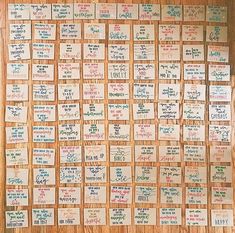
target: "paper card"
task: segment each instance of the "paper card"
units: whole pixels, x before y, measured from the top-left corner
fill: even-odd
[[[58,100],[79,100],[80,96],[78,95],[80,94],[79,91],[79,84],[75,84],[75,83],[72,84],[68,83],[70,84],[58,84]]]
[[[61,40],[66,39],[81,39],[81,24],[79,23],[68,23],[64,24],[60,24],[60,38]]]
[[[130,139],[130,125],[124,124],[109,124],[109,132],[108,139],[114,141],[129,141]]]
[[[157,181],[157,171],[156,167],[146,166],[135,166],[135,182],[138,183],[145,183],[143,184],[150,183],[156,183]]]
[[[6,189],[6,206],[28,206],[28,189]]]
[[[158,91],[159,95],[159,100],[180,100],[180,84],[169,84],[159,83],[159,93]]]
[[[147,124],[134,124],[134,140],[138,141],[140,140],[144,140],[151,141],[155,140],[156,131],[155,128],[155,124],[149,124],[145,123]]]
[[[227,101],[230,102],[231,100],[231,86],[226,86],[213,85],[209,86],[209,97],[210,101],[223,102]]]
[[[234,226],[233,219],[233,209],[215,209],[211,210],[211,223],[213,227],[230,227]]]
[[[28,64],[24,63],[7,63],[7,79],[10,80],[28,80],[28,75],[29,73],[28,68]]]
[[[106,186],[85,186],[84,189],[84,203],[93,204],[91,203],[98,204],[106,204]]]
[[[82,161],[81,148],[81,146],[61,146],[60,149],[60,163],[77,163]]]
[[[164,24],[160,24],[159,27],[159,32],[158,30],[159,36],[159,41],[179,41],[180,39],[180,26],[178,25]]]
[[[189,183],[206,184],[207,182],[207,168],[205,167],[199,167],[185,166],[185,183]]]
[[[180,126],[178,125],[163,124],[159,124],[158,131],[158,140],[164,140],[175,141],[179,141],[180,137]]]
[[[202,42],[204,38],[203,25],[182,25],[182,40],[185,41],[195,41]]]
[[[132,200],[132,187],[124,186],[111,186],[110,195],[110,203],[125,204],[131,204]]]
[[[93,3],[74,3],[74,19],[94,19],[95,17],[95,4]]]
[[[83,104],[83,119],[86,120],[103,120],[105,116],[104,108],[104,104],[95,104],[91,103],[89,104]]]
[[[126,183],[130,183],[132,182],[132,178],[131,167],[129,166],[123,166],[121,167],[110,167],[110,183],[115,183],[119,184],[119,183],[123,184]]]
[[[129,104],[108,104],[108,120],[129,120],[129,114],[130,110],[129,108]]]
[[[162,21],[182,21],[182,5],[161,5],[161,17]]]
[[[187,162],[205,162],[206,160],[206,150],[205,146],[200,146],[188,145],[184,145],[184,161]]]
[[[91,225],[92,226],[106,225],[106,209],[104,208],[84,208],[84,225],[86,226]]]
[[[206,95],[205,97],[206,91],[206,85],[202,84],[187,84],[187,82],[184,86],[184,100],[205,101],[206,99]]]
[[[17,126],[15,127],[6,127],[6,143],[8,144],[23,143],[27,143],[28,141],[28,130],[27,126]]]
[[[28,24],[10,24],[9,28],[10,40],[31,40],[31,24],[27,23]]]
[[[181,162],[180,153],[180,147],[178,146],[159,146],[159,162]]]
[[[56,38],[56,24],[49,24],[35,23],[34,26],[34,39],[39,40],[55,40]]]
[[[207,60],[209,62],[228,62],[229,60],[229,46],[222,46],[208,45]]]
[[[104,79],[104,63],[83,63],[83,79]]]
[[[87,144],[84,148],[84,154],[85,162],[105,162],[106,160],[106,146],[104,145],[91,145],[87,146]]]
[[[51,4],[30,4],[30,16],[31,20],[50,20],[51,18]]]
[[[140,120],[153,119],[155,118],[154,111],[154,103],[140,103],[138,104],[133,104],[133,119],[136,120]]]
[[[197,64],[193,63],[195,64],[184,64],[184,80],[205,80],[205,64]]]
[[[231,105],[225,105],[221,104],[219,105],[211,104],[213,105],[209,105],[209,121],[230,121],[231,119]]]
[[[109,24],[109,40],[111,41],[116,40],[121,41],[130,40],[130,25],[126,24]]]
[[[179,61],[180,59],[180,45],[176,44],[160,44],[159,47],[159,61]]]
[[[16,106],[6,105],[5,110],[5,122],[23,123],[26,123],[27,119],[27,112],[28,108],[26,107],[22,107]]]
[[[47,148],[33,148],[33,165],[54,165],[55,163],[55,149]]]
[[[135,208],[134,211],[134,224],[137,225],[156,225],[156,208]]]
[[[79,120],[80,118],[80,113],[79,104],[75,104],[75,103],[73,104],[58,104],[58,119],[61,120]]]
[[[149,99],[153,100],[155,96],[155,85],[151,83],[134,83],[134,88],[133,93],[134,91],[133,95],[134,99],[142,99],[147,100],[145,99],[149,100]]]
[[[108,47],[108,60],[111,61],[129,61],[129,44],[109,44]]]
[[[60,43],[60,59],[70,60],[71,59],[80,60],[81,58],[81,44],[79,43]]]
[[[54,65],[44,64],[32,64],[32,80],[39,81],[53,81],[54,79]]]
[[[37,143],[42,142],[47,143],[51,143],[55,142],[55,126],[33,126],[33,142]]]
[[[174,80],[178,80],[180,79],[180,75],[181,71],[180,72],[181,66],[180,68],[180,63],[159,63],[159,79],[162,80],[167,80],[171,79]]]
[[[144,24],[140,25],[133,25],[133,37],[134,41],[154,41],[155,37],[154,36],[154,24]]]
[[[135,145],[135,162],[156,162],[156,148],[155,146]]]
[[[206,17],[206,21],[209,22],[213,22],[226,23],[227,21],[227,8],[228,7],[224,6],[208,5],[207,8]]]
[[[207,202],[207,190],[208,192],[207,188],[203,187],[186,187],[186,204],[202,204],[200,205],[205,204],[206,206]]]
[[[184,21],[188,21],[190,22],[195,21],[193,22],[198,21],[204,21],[205,19],[205,6],[203,5],[184,5]]]
[[[156,203],[157,199],[157,189],[156,187],[144,186],[136,186],[135,195],[135,203],[149,203],[153,204]]]
[[[181,225],[181,208],[160,208],[160,225]]]
[[[8,53],[9,61],[14,61],[25,60],[30,59],[30,48],[29,43],[21,43],[19,44],[8,44]]]
[[[28,227],[28,210],[20,210],[16,211],[7,211],[5,212],[6,224],[6,228],[17,228]]]
[[[106,179],[107,175],[106,166],[102,166],[99,165],[95,166],[86,166],[85,169],[85,183],[106,183],[107,177]]]
[[[60,184],[78,184],[82,182],[82,168],[80,167],[60,167]]]
[[[8,166],[23,165],[27,165],[28,163],[28,154],[27,147],[23,147],[25,148],[21,148],[7,149],[5,150],[6,164]]]
[[[134,79],[137,80],[154,80],[155,78],[155,64],[143,63],[136,64],[135,62],[134,67]]]
[[[129,92],[130,94],[129,87],[129,83],[108,83],[108,99],[122,99],[126,100],[129,99]]]
[[[54,225],[54,208],[46,208],[44,209],[32,209],[32,225],[35,226],[45,226]]]
[[[33,106],[34,122],[54,122],[55,120],[55,115],[56,109],[55,105],[35,105]]]
[[[58,79],[61,80],[69,80],[76,79],[76,80],[80,79],[80,64],[78,63],[58,63]]]
[[[42,187],[44,188],[33,188],[33,204],[36,205],[53,204],[54,206],[55,202],[55,188],[48,187],[46,188]]]
[[[110,162],[114,162],[118,163],[119,162],[123,162],[128,163],[126,162],[131,162],[132,158],[131,155],[131,146],[122,146],[110,145],[110,149],[109,154],[110,158]]]
[[[160,192],[161,196],[160,203],[163,204],[182,204],[182,188],[180,187],[161,187]]]
[[[158,103],[158,119],[179,119],[179,103],[169,102],[170,103],[166,103],[160,102],[162,103]]]
[[[54,101],[55,97],[55,87],[54,85],[44,84],[34,84],[33,87],[33,100],[36,101]]]
[[[139,4],[139,20],[160,20],[160,4]]]
[[[59,132],[58,131],[59,137],[59,141],[75,141],[80,140],[80,124],[60,124],[58,128]]]
[[[233,203],[233,188],[229,187],[212,187],[211,194],[212,201],[211,199],[212,204],[221,204],[232,205]]]
[[[6,84],[6,101],[28,101],[28,85],[26,84]]]
[[[58,225],[80,225],[80,209],[78,208],[58,208]]]
[[[209,141],[224,142],[231,142],[231,126],[221,125],[209,125]]]
[[[53,60],[54,58],[54,44],[44,43],[33,43],[32,45],[32,49],[33,59],[46,60]]]
[[[18,168],[6,168],[6,185],[24,185],[28,186],[28,179],[29,171],[28,169]]]
[[[204,120],[205,109],[205,105],[203,104],[186,103],[183,103],[183,119],[188,120]]]
[[[110,208],[109,211],[109,216],[110,226],[118,226],[131,225],[131,208]]]
[[[69,20],[73,19],[73,3],[54,4],[53,2],[52,7],[52,19],[55,20]]]
[[[208,74],[209,78],[209,81],[230,81],[230,65],[217,65],[209,64],[209,70]]]
[[[134,44],[134,60],[137,61],[146,60],[144,61],[149,60],[155,60],[155,45],[153,44]]]
[[[95,39],[100,40],[104,40],[105,38],[105,23],[84,23],[84,39],[89,39],[93,40]]]
[[[187,209],[186,207],[186,225],[189,226],[207,226],[208,222],[207,217],[207,209]]]
[[[116,19],[116,4],[114,3],[96,3],[96,19]]]
[[[55,168],[34,168],[33,171],[33,181],[34,185],[55,185]]]
[[[92,44],[90,43],[84,43],[83,46],[83,59],[91,59],[104,60],[105,58],[105,44],[101,43],[95,43],[97,44],[93,43]]]
[[[206,41],[209,42],[225,42],[223,43],[227,42],[228,31],[228,27],[226,26],[207,26],[206,31]]]
[[[129,79],[129,64],[123,63],[108,63],[108,78],[109,80],[118,79],[125,79],[123,80]]]
[[[101,141],[105,140],[105,133],[104,124],[85,124],[83,128],[83,140],[88,141]]]
[[[186,61],[204,61],[204,45],[183,45],[183,60]]]
[[[19,4],[15,4],[11,3],[13,4],[8,4],[8,19],[11,20],[29,20],[30,18],[30,11],[29,13],[30,4],[25,4],[21,3]]]
[[[230,166],[221,166],[223,165],[215,166],[211,165],[211,182],[226,183],[231,183],[232,181],[232,167]]]
[[[131,19],[129,20],[134,20],[138,19],[138,4],[130,4],[118,3],[117,6],[118,6],[117,11],[117,19],[121,19],[126,20]]]
[[[231,146],[222,146],[216,145],[218,146],[211,146],[210,149],[210,162],[231,162],[231,155],[232,151],[231,150]]]
[[[181,167],[175,167],[160,166],[160,183],[165,183],[180,184],[181,182]]]
[[[183,140],[186,141],[205,141],[205,125],[184,125],[183,128]]]
[[[59,187],[59,204],[80,204],[81,194],[81,192],[80,187]]]

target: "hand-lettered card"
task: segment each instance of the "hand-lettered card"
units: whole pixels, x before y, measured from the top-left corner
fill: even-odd
[[[81,58],[81,44],[79,43],[60,43],[60,59],[70,60],[71,59],[75,59],[80,60]]]
[[[95,4],[93,3],[74,3],[74,19],[94,19],[95,17]]]
[[[180,80],[180,74],[181,72],[180,70],[181,66],[180,68],[180,63],[159,63],[159,79],[164,80]]]
[[[182,21],[182,5],[161,5],[161,17],[162,21]]]
[[[197,21],[204,21],[205,19],[205,6],[203,5],[184,5],[184,21],[190,21],[188,22]]]
[[[206,17],[206,21],[209,22],[226,23],[227,21],[227,10],[228,10],[226,6],[210,5],[208,5],[207,8]]]
[[[209,125],[209,141],[222,142],[231,142],[231,126],[229,125]]]
[[[205,146],[188,145],[184,145],[184,161],[187,162],[205,162],[206,160],[206,150]]]
[[[110,226],[120,226],[131,225],[131,208],[110,208],[109,211],[109,216]]]
[[[49,24],[39,23],[35,23],[34,26],[34,39],[39,40],[55,40],[56,38],[56,24]]]
[[[106,225],[106,209],[104,208],[84,208],[84,225],[87,226],[95,226]]]
[[[30,47],[29,43],[18,43],[16,44],[8,44],[8,53],[9,61],[16,61],[23,60],[27,60],[31,58],[30,53]]]
[[[58,119],[61,120],[79,120],[80,118],[80,111],[79,104],[75,104],[76,103],[72,104],[59,104],[58,107]]]
[[[58,200],[59,204],[80,204],[81,194],[81,192],[80,187],[59,187],[59,196]]]
[[[32,127],[33,133],[32,131],[33,135],[32,141],[36,143],[36,142],[41,143],[39,142],[50,143],[54,143],[55,141],[55,126],[34,126]]]
[[[6,84],[6,101],[28,101],[28,85],[26,84]]]
[[[80,63],[58,63],[58,79],[61,80],[76,80],[80,79]]]
[[[167,166],[160,166],[160,182],[163,183],[180,184],[181,182],[181,167]]]
[[[188,120],[204,120],[205,109],[205,105],[203,104],[186,103],[184,103],[183,106],[183,119]]]
[[[47,148],[33,148],[33,165],[54,165],[55,163],[55,149]]]
[[[188,64],[184,64],[184,80],[205,80],[205,75],[206,73],[205,68],[205,64],[195,64],[197,63],[190,64],[186,63]]]
[[[103,120],[105,116],[104,105],[105,104],[95,104],[91,103],[89,104],[83,104],[83,119],[86,120]]]
[[[159,153],[158,151],[159,157],[159,161],[160,163],[169,162],[181,162],[180,153],[180,147],[176,145],[177,146],[164,146],[160,145],[159,148]]]
[[[134,20],[138,19],[138,4],[130,4],[118,3],[117,6],[117,19],[121,19],[126,20],[131,19],[129,20]]]
[[[126,100],[124,99],[129,99],[129,93],[130,95],[129,88],[129,83],[108,83],[108,99],[122,99]]]
[[[230,81],[230,65],[217,65],[209,64],[209,72],[208,70],[209,81]]]
[[[227,42],[228,32],[228,27],[224,26],[207,26],[206,37],[207,42],[222,42],[226,43]]]
[[[231,119],[231,105],[227,104],[218,104],[220,105],[215,104],[211,104],[210,106],[209,104],[209,121],[230,121]]]
[[[117,79],[118,80],[122,80],[122,79],[124,80],[129,79],[129,64],[125,63],[108,63],[108,78],[109,80],[113,80]]]
[[[81,162],[82,158],[81,157],[81,146],[61,146],[60,149],[60,163],[77,163]]]
[[[16,126],[14,127],[6,127],[6,143],[8,144],[23,143],[27,143],[28,141],[28,127],[26,126]]]
[[[32,209],[32,225],[35,226],[53,226],[54,224],[54,208],[46,208],[44,209]]]
[[[25,168],[6,168],[6,185],[17,185],[15,186],[22,185],[28,186],[29,180],[28,181],[29,175],[29,170]]]
[[[83,63],[83,79],[104,79],[104,63]]]
[[[134,25],[133,32],[134,35],[133,36],[134,41],[153,41],[154,39],[154,24],[142,24],[140,25]]]
[[[154,141],[156,136],[156,131],[155,126],[154,124],[150,124],[147,123],[143,124],[134,124],[134,140],[139,141],[145,140],[150,141]]]
[[[139,4],[139,20],[160,20],[160,4]]]
[[[233,216],[234,210],[232,209],[212,209],[211,212],[211,216],[212,226],[215,227],[230,227],[234,226]]]
[[[191,209],[187,208],[186,211],[186,225],[189,226],[207,226],[208,224],[208,220],[207,209]]]
[[[156,208],[135,208],[134,213],[134,221],[135,225],[156,225]]]
[[[155,60],[155,45],[153,44],[134,44],[134,59],[135,61],[146,60]]]
[[[111,186],[110,195],[110,203],[125,204],[131,204],[132,200],[132,187],[126,186]]]
[[[80,124],[70,123],[71,124],[66,123],[68,124],[59,124],[58,129],[58,133],[59,141],[76,141],[80,140]]]
[[[31,40],[31,24],[27,23],[28,24],[23,24],[23,23],[21,24],[10,24],[9,28],[10,40]]]
[[[82,168],[79,166],[70,167],[66,166],[67,167],[60,167],[60,184],[77,184],[81,183],[82,179]]]
[[[230,102],[231,100],[231,86],[227,85],[210,85],[209,88],[209,99],[212,103],[213,101],[220,102]]]
[[[173,102],[159,102],[158,105],[158,119],[170,119],[179,119],[179,103]],[[170,92],[171,92],[171,90],[166,90]],[[167,96],[166,97],[163,97],[167,99]],[[168,96],[169,97],[170,97],[169,94]],[[174,94],[173,92],[171,93]],[[170,94],[170,95],[172,94],[168,93]]]
[[[131,146],[125,146],[127,145],[122,146],[114,145],[110,145],[110,149],[109,153],[110,157],[110,162],[114,162],[119,163],[117,162],[127,163],[132,161],[131,152]]]
[[[60,38],[61,40],[72,39],[81,39],[81,24],[79,23],[68,23],[64,24],[60,24]]]
[[[33,181],[34,185],[55,185],[55,168],[34,168],[33,171]]]
[[[30,4],[30,19],[33,20],[51,20],[51,4]]]
[[[27,63],[8,63],[7,66],[7,79],[10,80],[28,80],[29,74],[29,67]]]
[[[73,18],[73,3],[67,3],[57,4],[53,3],[52,6],[52,19],[55,20],[72,20]]]
[[[107,170],[106,166],[97,165],[95,166],[86,166],[85,169],[85,183],[105,183],[107,179]]]
[[[7,211],[5,212],[6,228],[19,228],[28,227],[28,210],[18,210],[16,211]]]
[[[176,44],[159,44],[159,61],[179,61],[180,59],[180,45]]]
[[[96,3],[96,19],[106,19],[104,20],[111,19],[116,19],[116,13],[117,9],[116,11],[117,5],[114,3]]]
[[[211,194],[211,200],[212,204],[225,204],[232,205],[233,203],[233,188],[229,187],[212,187]]]
[[[205,101],[206,99],[206,85],[200,84],[190,84],[186,83],[184,86],[184,100],[202,101]]]
[[[180,84],[167,84],[159,83],[159,87],[158,96],[159,100],[180,100]]]
[[[68,226],[75,225],[80,225],[80,209],[78,208],[58,208],[58,225],[70,225]]]
[[[183,45],[183,60],[186,61],[204,61],[204,45]]]
[[[109,44],[108,47],[108,60],[111,61],[128,61],[129,59],[129,44]]]
[[[50,43],[51,44],[47,43],[33,43],[32,46],[32,53],[33,59],[44,60],[53,60],[54,58],[54,44]]]
[[[22,147],[24,148],[20,148],[6,149],[5,151],[6,165],[8,166],[23,165],[27,165],[28,163],[28,151],[26,147]]]
[[[121,41],[130,40],[130,25],[126,24],[109,24],[109,40],[112,41]]]
[[[51,105],[47,104],[49,105],[34,105],[33,108],[34,122],[54,122],[56,118],[56,109],[55,105]]]
[[[137,104],[133,104],[133,116],[134,120],[139,120],[154,119],[155,115],[154,117],[154,104],[152,103],[141,103]]]
[[[6,206],[28,206],[29,199],[28,190],[29,189],[21,189],[17,188],[19,189],[6,189]]]
[[[23,106],[22,107],[18,106],[10,105],[6,105],[5,110],[5,122],[23,123],[25,123],[27,122],[28,111],[28,108]]]
[[[90,204],[94,203],[95,204],[106,204],[106,186],[85,186],[84,191],[84,203]]]
[[[72,84],[68,83],[70,84],[58,84],[58,99],[61,100],[79,100],[80,96],[78,95],[80,95],[79,90],[79,84]]]
[[[105,58],[105,44],[101,43],[84,43],[83,46],[83,58],[86,59],[92,60],[95,59],[100,60],[104,60]]]
[[[105,39],[105,24],[103,23],[84,23],[84,39],[89,39],[93,40],[98,39],[96,40],[101,40]]]
[[[224,46],[212,45],[208,45],[207,60],[209,62],[218,62],[225,63],[229,61],[229,46]]]
[[[156,203],[157,199],[157,189],[156,187],[148,186],[136,186],[135,193],[135,203],[149,203],[153,204]]]
[[[86,141],[101,141],[105,140],[105,133],[104,124],[98,124],[95,123],[91,124],[84,124],[83,127],[83,140]]]
[[[34,84],[33,87],[33,100],[36,101],[54,101],[55,97],[55,85],[47,84]]]
[[[135,63],[134,66],[134,79],[137,80],[154,80],[155,78],[155,64],[145,63]]]
[[[129,114],[130,110],[129,108],[129,104],[108,104],[108,119],[111,120],[129,120]]]
[[[231,146],[221,146],[217,145],[215,146],[211,146],[210,149],[210,162],[231,162],[231,156],[232,150]]]
[[[130,183],[132,182],[132,178],[131,167],[129,166],[122,166],[118,167],[110,167],[110,183],[114,184],[115,183],[120,184],[126,183]]]
[[[204,37],[203,29],[203,25],[183,25],[182,28],[182,40],[185,41],[195,42],[194,41],[202,42]]]
[[[50,64],[32,64],[32,80],[39,81],[53,81],[54,79],[54,65]]]
[[[185,166],[185,183],[189,183],[206,184],[207,182],[207,168],[204,166],[193,166],[195,167],[189,166]]]
[[[39,188],[33,188],[33,204],[36,205],[41,205],[46,204],[50,205],[51,204],[55,204],[55,188],[51,187],[41,187]]]
[[[180,137],[180,126],[175,124],[176,125],[172,124],[159,124],[158,129],[158,140],[162,140],[175,141],[179,141]]]
[[[13,4],[8,4],[8,19],[11,20],[29,20],[30,18],[30,4],[18,3],[17,4],[11,3]]]
[[[186,187],[186,204],[207,204],[207,196],[208,192],[207,188],[203,187]]]
[[[184,125],[183,128],[183,140],[186,141],[205,141],[205,125]]]
[[[181,225],[181,208],[160,208],[160,225]]]
[[[158,30],[159,36],[159,41],[179,41],[180,39],[180,27],[179,25],[165,24],[160,24],[159,27],[159,32]]]
[[[135,182],[139,184],[142,183],[146,184],[147,183],[156,183],[157,181],[157,171],[156,167],[146,166],[136,166],[135,169]]]
[[[231,183],[232,181],[232,168],[231,166],[217,165],[212,165],[211,168],[210,180],[211,182],[222,183]]]

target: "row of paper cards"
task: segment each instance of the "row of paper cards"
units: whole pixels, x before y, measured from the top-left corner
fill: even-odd
[[[205,226],[224,227],[233,226],[233,209],[213,209],[210,211],[211,217],[210,224],[208,224],[208,217],[209,211],[206,209],[196,209],[186,208],[183,215],[181,208],[160,208],[158,214],[156,208],[134,208],[134,211],[130,208],[109,208],[107,211],[106,208],[84,208],[83,215],[83,224],[86,226],[100,226],[109,224],[111,226],[129,225],[133,224],[138,225],[180,225],[184,224],[187,226]],[[80,208],[59,208],[57,214],[57,224],[55,221],[55,209],[51,208],[46,208],[42,209],[32,209],[32,226],[45,225],[80,225]],[[7,228],[25,227],[29,227],[28,210],[20,210],[18,211],[6,211],[6,224]],[[185,215],[184,219],[181,218]]]
[[[161,24],[157,25],[151,24],[133,24],[132,38],[130,37],[132,25],[128,24],[116,24],[94,23],[62,23],[57,26],[59,26],[59,39],[63,40],[70,39],[74,39],[78,40],[83,39],[87,40],[91,39],[98,40],[103,40],[107,39],[110,41],[128,41],[132,39],[135,41],[154,41],[155,39],[160,41],[180,41],[180,40],[192,42],[204,42],[204,25],[189,25],[169,24]],[[56,40],[56,24],[40,23],[17,23],[9,25],[9,32],[10,40],[31,40],[33,35],[33,40]],[[228,41],[227,36],[228,30],[228,26],[208,25],[206,28],[206,42],[222,42],[224,43]]]
[[[8,4],[8,16],[9,20],[62,20],[85,19],[105,19],[136,20],[151,20],[174,21],[202,21],[223,23],[227,22],[227,7],[219,5],[209,5],[205,7],[205,5],[171,5],[149,4],[111,3],[64,3],[60,4],[56,3],[50,4],[25,4]]]
[[[183,45],[183,50],[181,54],[181,45],[177,44],[161,44],[158,46],[159,50],[156,57],[156,48],[155,44],[133,44],[133,61],[154,61],[158,59],[160,61],[180,61],[182,56],[183,61],[193,61],[204,62],[205,58],[209,62],[227,63],[229,60],[229,46],[207,45],[207,59],[204,53],[205,49],[203,44]],[[106,49],[105,43],[83,43],[83,54],[82,51],[82,43],[60,43],[59,48],[59,55],[58,59],[67,60],[81,60],[82,56],[84,60],[105,60],[106,55],[105,50],[108,50],[108,61],[118,61],[122,62],[129,61],[131,56],[130,44],[108,44]],[[29,43],[8,44],[9,61],[30,60],[28,59],[43,60],[54,60],[55,56],[54,52],[55,48],[54,43],[32,43],[31,47]]]

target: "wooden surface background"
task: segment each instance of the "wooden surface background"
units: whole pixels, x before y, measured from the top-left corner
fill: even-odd
[[[0,104],[0,184],[0,232],[11,233],[71,233],[119,233],[128,233],[132,232],[141,233],[154,233],[152,232],[164,233],[235,233],[235,227],[220,228],[208,227],[189,227],[185,226],[185,216],[182,216],[182,226],[159,226],[159,221],[157,226],[127,226],[117,227],[101,226],[93,227],[89,226],[83,227],[83,216],[81,215],[81,226],[58,226],[55,222],[55,226],[35,227],[30,225],[28,228],[20,229],[5,229],[5,221],[4,212],[6,208],[5,206],[5,164],[4,151],[5,147],[4,118],[5,89],[6,77],[6,72],[7,54],[6,45],[9,41],[8,32],[8,23],[6,19],[6,8],[7,3],[55,3],[56,0],[0,0]],[[226,5],[228,6],[229,20],[230,58],[230,63],[232,67],[232,85],[234,88],[235,70],[235,0],[151,0],[127,0],[125,1],[121,0],[121,2],[130,3],[150,3],[173,4],[211,4]],[[29,197],[31,202],[27,208],[29,209],[29,223],[31,223],[32,195],[32,190],[33,186],[32,181],[32,165],[29,165],[30,172]],[[28,106],[32,106],[32,82],[29,78],[29,99]],[[233,93],[232,108],[232,127],[235,123],[235,114],[234,95]],[[32,158],[32,148],[35,146],[32,142],[28,143],[29,153],[29,159]],[[57,186],[59,186],[59,172],[58,155],[56,160],[57,178]],[[209,197],[207,206],[208,212],[208,222],[210,226],[210,212],[211,206]],[[234,141],[234,130],[233,128],[232,135],[233,158],[235,156],[234,152],[235,148]],[[174,207],[181,206],[182,210],[190,206],[182,204]],[[234,162],[232,163],[234,180],[235,182],[235,171]],[[226,206],[227,205],[218,205],[213,208],[226,208]],[[73,1],[65,0],[58,0],[56,1],[64,3]],[[160,205],[151,205],[157,208],[157,215],[159,215],[158,208],[159,210]],[[32,126],[32,119],[28,119],[28,126]],[[59,143],[55,143],[54,148],[59,149]],[[122,23],[128,23],[133,24],[133,21],[122,21]],[[29,107],[29,116],[32,116],[32,109]],[[55,45],[58,49],[59,40],[55,41]],[[55,49],[55,57],[58,57],[58,50]],[[20,207],[15,208],[7,208],[9,210],[20,209]],[[110,206],[108,201],[106,206],[107,210]],[[113,0],[107,0],[106,2],[116,2]],[[29,127],[29,136],[31,133],[31,127]],[[78,206],[82,209],[84,205],[82,204]],[[234,208],[230,204],[227,208]],[[134,165],[133,161],[131,164],[133,170]],[[184,161],[180,164],[184,167]],[[134,202],[131,206],[133,211]],[[107,64],[107,57],[104,62]],[[112,24],[112,19],[108,21]],[[130,66],[130,72],[132,72],[132,68]],[[57,73],[55,68],[55,78]],[[57,84],[57,79],[55,79],[55,84]],[[28,164],[32,164],[30,159]],[[112,207],[122,207],[121,205],[117,206]],[[59,24],[60,20],[55,22]],[[90,2],[88,1],[79,1],[82,2]],[[81,166],[85,166],[83,162]],[[100,205],[92,205],[96,207]],[[193,207],[201,207],[193,205]],[[109,42],[105,41],[106,45]],[[207,187],[210,187],[209,182]],[[59,206],[55,205],[56,209]],[[98,2],[100,1],[96,0],[94,2]],[[136,20],[134,24],[138,23]],[[201,208],[206,207],[202,205]],[[205,41],[204,44],[208,44]],[[132,63],[132,57],[130,61]],[[210,195],[208,192],[208,198]],[[55,211],[55,217],[57,214]],[[181,143],[183,144],[182,138]],[[100,2],[105,2],[101,0]],[[107,183],[107,188],[109,187]]]

